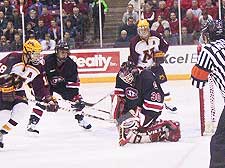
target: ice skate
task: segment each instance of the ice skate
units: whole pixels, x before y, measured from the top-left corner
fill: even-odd
[[[29,121],[28,125],[27,126],[27,131],[29,135],[38,135],[39,133],[39,132],[36,128],[36,126],[40,119],[34,115],[31,115]]]
[[[3,148],[4,147],[3,140],[3,135],[0,131],[0,148]]]
[[[36,128],[35,129],[36,125],[31,123],[29,125],[28,123],[27,130],[27,131],[29,135],[38,135],[39,133],[39,132]]]
[[[79,120],[78,121],[79,126],[83,127],[85,129],[90,129],[92,127],[91,124],[90,124],[86,121],[84,120],[84,116],[81,114],[77,114],[76,116],[75,114],[75,119]]]

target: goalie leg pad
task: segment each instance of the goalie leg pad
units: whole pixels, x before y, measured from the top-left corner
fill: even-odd
[[[166,141],[177,142],[180,138],[181,137],[180,130],[180,126],[179,122],[175,121],[167,120],[166,121],[160,120],[161,121],[157,121],[152,125],[146,129],[146,133],[148,134],[151,141],[151,142]],[[145,130],[144,131],[145,133]]]
[[[112,107],[112,115],[114,119],[118,119],[122,114],[124,110],[125,99],[117,95],[113,95],[112,98],[113,96]]]
[[[159,142],[163,142],[167,141],[176,142],[180,139],[181,135],[180,134],[180,126],[179,122],[168,120],[169,121],[164,121],[160,120],[162,121],[157,121],[153,124],[150,126],[146,128],[142,127],[138,129],[123,129],[125,130],[123,133],[123,138],[120,139],[120,143],[124,144],[122,145],[129,143],[142,143]]]
[[[137,135],[133,134],[133,131],[136,131],[138,129],[139,125],[139,118],[135,117],[130,117],[132,118],[129,118],[123,121],[119,126],[119,145],[122,146],[123,146],[129,142],[132,137],[136,136]]]
[[[169,129],[167,133],[167,140],[173,142],[177,142],[181,137],[180,127],[180,123],[176,121],[168,120],[169,121],[165,121],[168,129]]]

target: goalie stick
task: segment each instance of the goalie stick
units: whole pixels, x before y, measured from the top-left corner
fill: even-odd
[[[91,114],[83,113],[85,116],[96,119],[104,121],[113,122],[113,120],[111,119],[109,119],[97,116]],[[28,101],[35,103],[38,103],[43,106],[47,106],[47,103],[37,101],[32,99],[28,99]],[[73,112],[71,113],[75,112],[73,110],[68,108],[62,107],[59,106],[59,109],[67,112]]]

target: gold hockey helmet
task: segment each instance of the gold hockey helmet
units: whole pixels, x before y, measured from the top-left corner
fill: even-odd
[[[149,36],[150,30],[149,26],[150,26],[148,21],[146,19],[142,19],[138,21],[137,28],[138,35],[142,38],[147,38]]]
[[[42,56],[41,55],[42,48],[41,44],[36,40],[34,39],[31,39],[27,40],[24,44],[23,49],[23,53],[25,58],[24,59],[25,63],[32,63],[34,65],[38,65],[40,62]]]

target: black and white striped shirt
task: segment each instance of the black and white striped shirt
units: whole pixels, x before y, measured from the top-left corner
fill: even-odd
[[[197,64],[193,67],[192,71],[192,85],[197,86],[195,87],[200,88],[204,87],[204,86],[207,81],[208,77],[207,72],[211,75],[215,83],[219,88],[221,91],[224,98],[225,98],[225,41],[224,39],[220,39],[205,45],[202,49],[198,58]],[[202,76],[207,75],[207,79],[201,76],[201,74],[203,74]]]

